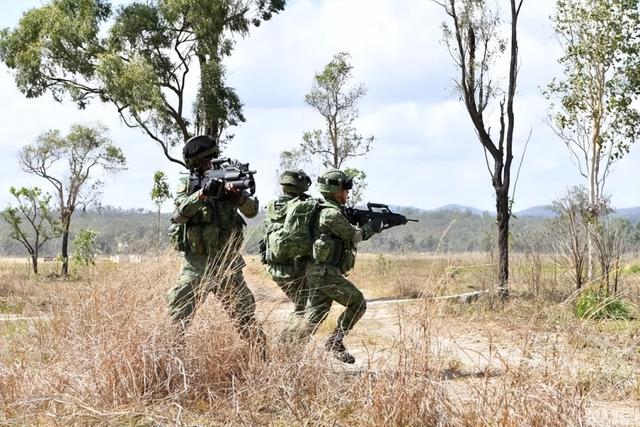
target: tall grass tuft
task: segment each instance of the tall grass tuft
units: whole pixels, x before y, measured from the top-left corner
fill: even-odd
[[[29,323],[25,331],[0,352],[0,424],[35,425],[265,425],[450,426],[549,426],[584,425],[585,396],[568,380],[553,374],[554,356],[549,354],[548,369],[507,361],[496,368],[458,364],[441,340],[448,330],[448,321],[442,321],[448,303],[422,300],[403,310],[402,319],[384,342],[367,344],[355,367],[337,363],[313,339],[306,347],[281,345],[273,338],[284,320],[264,299],[257,302],[269,339],[268,357],[264,361],[250,344],[241,339],[221,304],[214,298],[208,298],[199,309],[187,332],[181,335],[167,319],[164,296],[176,278],[178,265],[174,257],[166,256],[139,264],[122,265],[116,269],[99,265],[90,282],[56,284],[50,319]],[[348,339],[353,340],[368,329],[366,316]],[[436,277],[432,286],[442,281]]]

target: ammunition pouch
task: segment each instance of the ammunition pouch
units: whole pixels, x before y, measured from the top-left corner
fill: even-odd
[[[187,240],[186,231],[186,225],[172,222],[169,227],[168,231],[168,235],[171,242],[175,250],[182,252],[187,252],[189,249],[189,245]]]
[[[355,247],[348,247],[351,245],[344,245],[344,249],[341,252],[341,258],[338,266],[343,274],[347,274],[351,270],[352,270],[355,264],[356,254]]]
[[[323,234],[313,242],[313,259],[315,264],[327,264],[339,268],[344,275],[353,268],[355,264],[356,253],[354,245],[344,242],[337,238]]]

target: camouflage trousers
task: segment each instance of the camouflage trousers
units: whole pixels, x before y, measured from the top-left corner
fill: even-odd
[[[255,317],[255,299],[243,277],[242,270],[245,264],[242,258],[238,255],[234,260],[223,265],[218,265],[206,256],[185,253],[177,284],[168,292],[167,299],[169,314],[173,321],[186,326],[193,316],[198,306],[203,303],[209,292],[213,293],[220,301],[243,337],[263,345],[266,340],[260,324]]]
[[[304,315],[308,297],[308,284],[305,274],[300,277],[283,278],[281,277],[271,277],[279,287],[294,304],[294,310],[292,315],[298,316],[302,316]]]
[[[298,330],[305,321],[305,310],[308,298],[308,283],[304,273],[302,276],[285,278],[283,277],[272,276],[272,278],[280,288],[294,304],[294,311],[290,314],[285,327],[280,332],[279,340],[283,343],[292,343],[298,341]]]
[[[300,336],[309,335],[315,331],[317,325],[325,319],[334,301],[342,305],[345,309],[338,319],[335,333],[345,335],[352,329],[366,311],[366,301],[361,291],[342,274],[339,268],[326,265],[312,265],[307,268],[307,278],[309,286],[309,294],[306,312],[306,321],[304,326],[299,330]]]

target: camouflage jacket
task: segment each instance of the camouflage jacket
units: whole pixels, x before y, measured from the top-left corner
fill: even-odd
[[[185,177],[181,180],[176,192],[175,209],[172,219],[174,223],[186,225],[186,237],[189,251],[198,255],[219,256],[223,250],[235,255],[238,251],[242,243],[243,226],[247,225],[237,210],[250,219],[258,214],[258,200],[254,197],[250,197],[243,200],[224,199],[220,200],[215,200],[203,197],[201,188],[195,191],[190,190],[189,178]]]
[[[344,211],[344,206],[333,200],[327,198],[324,203],[325,207],[320,213],[316,226],[316,233],[317,239],[314,243],[313,252],[313,265],[310,266],[311,274],[321,272],[322,268],[327,266],[338,267],[344,275],[354,267],[357,250],[356,244],[371,237],[374,233],[367,227],[359,227],[351,224],[346,217]]]

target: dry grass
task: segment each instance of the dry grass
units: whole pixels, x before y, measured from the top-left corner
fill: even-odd
[[[346,344],[356,351],[359,362],[354,368],[334,362],[321,349],[321,336],[303,348],[283,348],[274,340],[288,313],[275,286],[269,282],[254,258],[244,272],[258,297],[258,307],[270,340],[269,358],[264,362],[238,337],[218,301],[210,297],[181,341],[166,318],[164,296],[176,278],[179,262],[173,255],[137,264],[99,264],[86,278],[73,282],[35,282],[25,274],[3,267],[0,298],[23,303],[22,313],[48,313],[50,319],[0,325],[0,425],[287,425],[520,426],[588,425],[590,404],[595,400],[639,399],[637,342],[640,330],[637,322],[587,322],[574,319],[569,304],[550,303],[542,291],[536,297],[527,293],[527,284],[516,279],[514,300],[504,305],[490,299],[463,306],[442,302],[372,305]],[[478,255],[423,257],[362,256],[352,277],[368,297],[395,295],[438,295],[490,286],[492,276],[485,257]],[[629,278],[629,290],[638,284],[634,275]],[[543,280],[542,287],[558,288],[559,278],[553,286]]]

